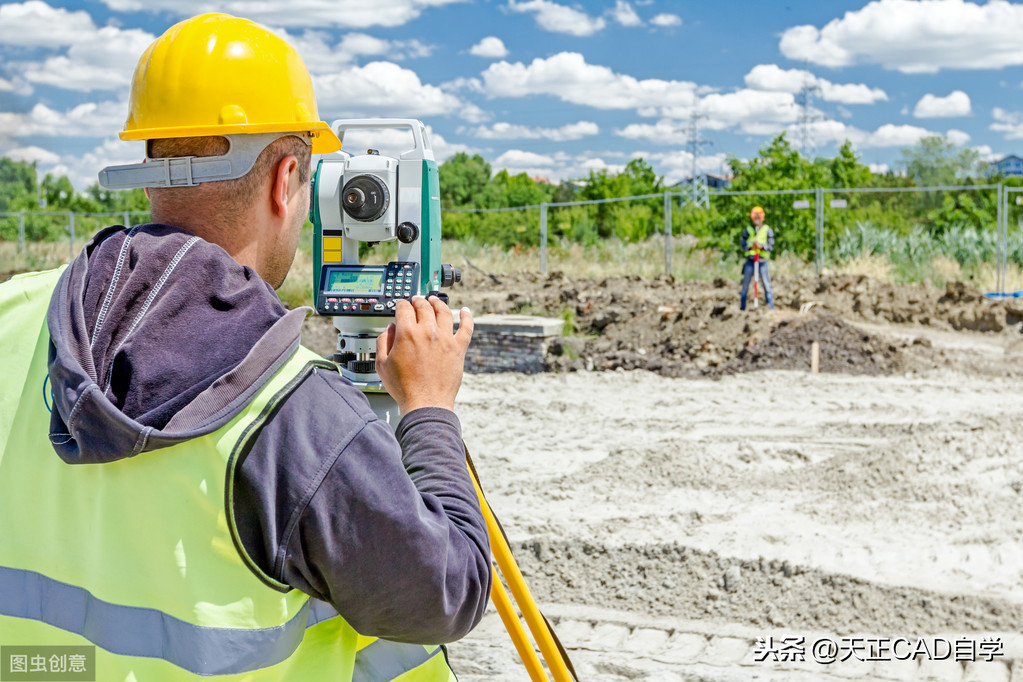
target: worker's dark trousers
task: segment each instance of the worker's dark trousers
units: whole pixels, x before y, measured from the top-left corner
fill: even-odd
[[[743,266],[743,279],[740,300],[740,310],[746,310],[747,296],[754,273],[754,258],[748,257]],[[774,309],[773,296],[771,285],[767,260],[761,259],[759,266],[759,271],[767,304],[772,310]]]

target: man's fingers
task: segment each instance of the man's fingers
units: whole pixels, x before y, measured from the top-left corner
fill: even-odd
[[[397,301],[395,309],[395,323],[397,327],[403,330],[407,330],[416,324],[416,313],[414,307],[406,300],[402,299]]]
[[[432,305],[427,301],[425,297],[417,295],[411,299],[412,305],[414,307],[416,316],[416,322],[421,325],[425,325],[429,331],[436,330],[436,314]]]
[[[470,342],[474,326],[474,322],[469,308],[463,307],[460,311],[460,324],[459,329],[455,336],[461,344],[463,349],[467,348]]]
[[[376,346],[377,350],[376,357],[378,361],[385,361],[393,345],[396,332],[396,325],[392,323],[388,325],[387,329],[378,336],[376,342]]]
[[[437,296],[431,296],[428,300],[431,304],[435,312],[437,328],[440,333],[450,335],[453,333],[453,316],[451,311],[447,304]]]

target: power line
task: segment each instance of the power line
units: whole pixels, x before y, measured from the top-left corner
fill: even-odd
[[[800,142],[800,150],[804,156],[809,159],[816,155],[815,145],[812,135],[811,124],[816,121],[826,120],[826,117],[813,109],[813,97],[821,95],[821,88],[817,85],[815,76],[808,69],[808,64],[804,61],[804,76],[803,83],[796,98],[796,103],[800,110],[800,114],[797,122],[799,130]]]
[[[702,139],[700,132],[700,121],[708,117],[704,114],[700,114],[698,106],[699,102],[697,94],[693,92],[693,103],[687,128],[687,141],[686,146],[691,156],[690,196],[689,201],[696,207],[709,208],[709,197],[706,176],[698,177],[697,172],[697,158],[701,147],[713,144],[710,140]]]

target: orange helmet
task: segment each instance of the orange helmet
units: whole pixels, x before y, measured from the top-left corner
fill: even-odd
[[[755,206],[751,211],[750,216],[751,220],[755,220],[759,216],[762,220],[765,215],[764,209],[759,206]]]

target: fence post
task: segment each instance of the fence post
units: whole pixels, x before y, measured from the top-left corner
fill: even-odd
[[[1003,187],[1002,235],[1002,293],[1005,294],[1008,288],[1007,277],[1008,247],[1009,200],[1011,193],[1008,187]]]
[[[546,274],[547,270],[547,203],[543,201],[540,205],[540,269],[541,273]]]
[[[672,275],[672,204],[670,191],[664,191],[664,229],[665,269],[665,275]]]
[[[1004,192],[1002,183],[999,181],[996,191],[996,230],[998,247],[996,261],[996,287],[998,293],[1004,293],[1004,277],[1002,265],[1004,248],[1002,239],[1004,211]]]
[[[1002,281],[1004,293],[1008,290],[1007,276],[1008,262],[1008,235],[1010,211],[1009,204],[1011,193],[1009,187],[1003,187],[1003,235],[1002,266],[1003,270]]]
[[[75,255],[75,215],[73,211],[69,211],[69,226],[70,248],[70,260],[73,260]]]
[[[822,254],[823,210],[823,189],[819,187],[815,189],[815,246],[816,274],[820,278],[822,270]]]
[[[125,210],[123,214],[124,222],[125,223],[123,223],[125,227],[130,229],[132,226],[130,223],[130,215],[129,211]]]
[[[20,252],[24,251],[26,247],[25,224],[25,215],[24,210],[19,211],[18,236],[18,251]]]

